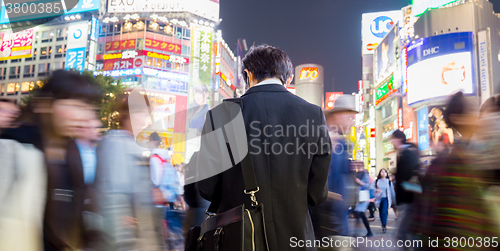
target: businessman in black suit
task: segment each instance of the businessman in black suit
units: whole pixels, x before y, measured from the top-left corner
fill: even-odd
[[[258,202],[264,204],[266,230],[270,250],[316,250],[316,248],[301,247],[299,241],[315,241],[314,233],[307,205],[318,205],[326,200],[328,191],[327,180],[331,155],[331,143],[322,109],[289,92],[286,87],[293,79],[293,66],[287,54],[279,49],[268,45],[252,46],[243,60],[243,72],[248,89],[241,99],[241,106],[248,148],[255,168],[257,183],[261,190],[256,195]],[[249,197],[244,191],[243,175],[240,164],[206,179],[199,181],[198,186],[201,196],[210,201],[221,199],[218,212],[223,212],[243,204],[248,207],[252,204]],[[198,169],[215,170],[224,164],[222,160],[228,154],[223,152],[220,142],[214,145],[202,138]],[[209,133],[213,129],[208,114],[207,116],[203,134]],[[214,118],[215,129],[227,123]]]

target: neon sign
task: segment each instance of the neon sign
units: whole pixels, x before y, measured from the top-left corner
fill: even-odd
[[[377,90],[375,94],[375,105],[377,105],[381,102],[383,101],[392,94],[398,90],[396,89],[394,89],[393,81],[393,77],[391,77],[387,82],[377,88]]]
[[[303,69],[302,67],[299,77],[299,79],[308,79],[311,81],[315,80],[319,75],[319,71],[317,67],[304,67]]]

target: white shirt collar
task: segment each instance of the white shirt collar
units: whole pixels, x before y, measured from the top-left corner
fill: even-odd
[[[272,79],[267,79],[263,81],[262,81],[255,85],[256,86],[262,85],[273,84],[277,84],[282,85],[281,81],[277,78],[270,78]]]

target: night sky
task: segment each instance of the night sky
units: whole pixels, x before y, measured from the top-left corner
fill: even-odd
[[[245,38],[249,47],[254,43],[258,45],[265,43],[278,47],[288,53],[294,66],[306,63],[314,63],[322,65],[325,69],[325,92],[336,91],[347,93],[357,92],[358,88],[357,83],[361,78],[362,68],[361,45],[361,13],[393,10],[397,10],[410,4],[412,0],[220,0],[220,18],[223,19],[219,27],[225,40],[233,51],[236,47],[237,38]],[[490,0],[494,5],[496,13],[500,12],[500,0]]]

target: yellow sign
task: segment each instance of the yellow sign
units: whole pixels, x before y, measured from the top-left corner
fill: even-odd
[[[113,59],[121,59],[122,57],[122,53],[114,53],[110,54],[104,54],[103,57],[104,60]]]
[[[146,55],[149,57],[161,59],[165,60],[169,60],[170,58],[170,56],[168,55],[152,52],[150,52],[148,51]]]
[[[304,67],[303,69],[302,67],[299,77],[299,79],[308,79],[311,81],[315,80],[319,75],[319,71],[317,67]]]

